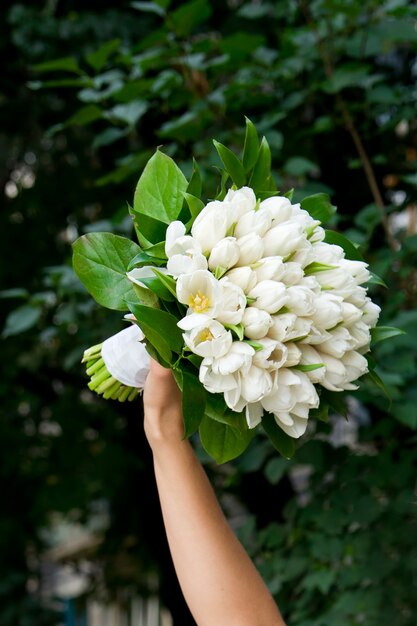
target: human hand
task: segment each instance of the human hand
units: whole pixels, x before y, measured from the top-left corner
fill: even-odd
[[[184,433],[181,405],[181,393],[175,381],[171,370],[163,367],[151,358],[150,371],[146,380],[143,396],[144,408],[144,421],[145,433],[152,448],[157,445],[163,442],[171,442],[178,443],[182,440]]]

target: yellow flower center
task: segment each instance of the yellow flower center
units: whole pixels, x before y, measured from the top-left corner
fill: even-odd
[[[199,333],[199,334],[198,338],[199,342],[210,341],[213,339],[214,339],[214,337],[210,330],[208,328],[203,330]]]
[[[196,294],[190,294],[188,301],[188,305],[192,308],[195,313],[202,313],[208,310],[210,306],[210,302],[208,297],[203,294],[198,290]]]

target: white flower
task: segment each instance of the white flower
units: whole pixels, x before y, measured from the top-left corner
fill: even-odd
[[[247,373],[252,364],[252,360],[255,353],[255,349],[245,342],[234,341],[229,350],[224,356],[218,357],[217,354],[211,363],[212,371],[216,374],[225,375],[234,373],[240,370],[244,373]]]
[[[208,261],[208,268],[213,271],[218,267],[220,267],[226,270],[233,267],[239,259],[240,253],[240,249],[236,241],[235,237],[227,237],[221,240],[212,248]]]
[[[133,324],[103,342],[101,352],[101,356],[109,373],[117,380],[127,386],[143,389],[150,367],[150,357],[143,343],[144,335],[140,328],[135,324]]]
[[[313,335],[311,335],[313,328],[313,323],[310,318],[306,318],[296,317],[294,324],[290,330],[286,333],[285,341],[292,341],[307,340],[307,337],[310,341]]]
[[[368,281],[370,277],[370,274],[367,268],[368,264],[367,263],[355,260],[343,259],[340,265],[343,269],[353,277],[357,285],[359,285]]]
[[[278,341],[283,341],[289,339],[289,334],[293,329],[297,319],[296,315],[292,313],[284,313],[282,314],[274,315],[272,318],[272,322],[271,327],[268,332],[269,337]]]
[[[268,312],[272,314],[277,312],[284,306],[285,306],[288,300],[287,290],[284,284],[276,281],[269,280],[265,280],[258,283],[248,294],[248,298],[254,298],[255,300],[252,304],[252,306]]]
[[[202,326],[210,320],[214,318],[221,303],[220,300],[222,289],[220,284],[208,270],[198,270],[191,274],[183,274],[179,276],[176,286],[176,290],[178,301],[189,306],[187,316],[178,322],[178,326],[184,330],[190,330],[197,326]]]
[[[246,404],[246,419],[249,429],[253,429],[261,422],[263,413],[263,408],[261,402],[257,402],[251,403]]]
[[[170,257],[167,262],[167,272],[173,276],[177,277],[181,275],[181,274],[192,273],[198,270],[206,270],[208,266],[206,258],[202,253],[191,252],[187,254],[176,254]]]
[[[234,375],[230,374],[226,375],[216,374],[212,371],[212,359],[204,359],[200,365],[199,372],[199,379],[205,389],[211,393],[217,393],[232,392],[236,389],[237,383]]]
[[[294,262],[290,261],[283,264],[282,272],[279,280],[288,286],[294,285],[300,282],[303,278],[304,273],[302,268],[299,263]]]
[[[187,332],[183,333],[184,342],[190,349],[194,353],[200,356],[213,358],[224,356],[229,350],[232,344],[232,337],[231,332],[226,330],[222,324],[214,320],[212,320],[203,326],[196,327]]]
[[[145,288],[147,288],[145,284],[140,279],[147,278],[155,278],[155,274],[151,266],[145,266],[140,268],[135,268],[130,271],[126,273],[127,278],[133,283]],[[166,268],[160,267],[157,270],[163,273],[167,273]]]
[[[228,211],[227,203],[218,201],[214,201],[209,203],[204,207],[195,220],[192,226],[191,231],[193,238],[200,244],[202,252],[208,255],[214,247],[221,239],[225,238],[228,227],[227,213]]]
[[[274,226],[279,223],[284,222],[290,219],[292,214],[292,208],[291,203],[289,199],[283,196],[273,196],[275,197],[268,198],[260,203],[260,206],[259,210],[262,211],[266,210],[270,215],[272,219],[272,225]]]
[[[314,302],[315,309],[312,315],[312,318],[315,326],[319,329],[327,330],[334,327],[344,319],[343,314],[343,308],[342,298],[327,292],[322,292],[316,296]]]
[[[246,407],[247,403],[241,395],[240,388],[241,390],[241,377],[238,372],[232,376],[234,380],[234,387],[228,390],[224,390],[224,398],[227,405],[230,408],[234,411],[239,412],[243,410]]]
[[[302,228],[299,224],[290,221],[286,221],[270,229],[265,235],[263,239],[264,245],[264,252],[265,256],[273,256],[278,255],[285,258],[294,252],[300,249],[301,245],[306,242],[305,235]]]
[[[301,356],[300,363],[303,365],[317,365],[322,362],[320,353],[316,349],[309,345],[300,343],[299,348],[301,352]],[[310,372],[305,372],[309,379],[314,383],[320,383],[324,378],[326,373],[326,369],[324,365],[323,366],[314,370],[308,371]]]
[[[228,278],[225,277],[219,281],[222,289],[220,297],[221,298],[221,302],[215,318],[224,324],[238,325],[242,320],[246,306],[246,296],[240,287],[231,282]]]
[[[320,343],[320,351],[331,355],[337,358],[342,358],[346,352],[352,349],[356,343],[354,339],[346,328],[342,326],[338,326],[331,331],[329,339]]]
[[[257,350],[253,358],[254,365],[265,369],[274,370],[278,369],[286,362],[288,355],[288,351],[286,345],[275,340],[266,337],[258,340],[258,343],[263,346],[261,350]]]
[[[365,347],[368,351],[371,338],[369,326],[363,321],[359,321],[354,324],[348,329],[354,342],[353,348],[356,350],[361,350],[362,353]]]
[[[338,265],[341,260],[344,259],[344,250],[340,246],[323,242],[319,242],[312,245],[312,252],[314,255],[314,261],[325,265]]]
[[[317,408],[319,405],[319,398],[315,388],[307,376],[303,372],[282,368],[275,373],[274,389],[272,393],[261,400],[262,406],[268,411],[274,414],[275,419],[278,425],[290,436],[296,438],[300,437],[306,431],[307,423],[308,413],[311,408]]]
[[[296,343],[290,342],[285,342],[285,346],[287,350],[287,357],[285,363],[283,363],[283,367],[289,368],[295,366],[299,364],[301,359],[301,352],[300,348]]]
[[[299,316],[309,316],[313,314],[315,310],[315,295],[313,291],[307,287],[296,285],[289,287],[286,289],[287,299],[286,306],[290,312],[294,313]]]
[[[248,265],[243,267],[239,267],[229,270],[225,276],[232,282],[243,290],[244,293],[246,293],[252,289],[256,284],[257,280],[256,278],[256,274]]]
[[[378,321],[379,315],[381,310],[379,306],[370,300],[370,298],[366,298],[363,308],[363,321],[371,328],[375,327]]]
[[[186,229],[185,225],[180,221],[175,221],[168,225],[166,232],[165,251],[168,258],[174,255],[181,255],[193,253],[201,253],[201,247],[197,240],[189,235],[185,235]]]
[[[276,256],[272,257],[265,257],[253,264],[253,269],[256,275],[256,281],[259,282],[265,280],[281,280],[281,275],[285,272],[286,266],[283,262],[282,257]],[[302,276],[302,270],[301,273]]]
[[[272,392],[272,377],[265,369],[252,365],[246,374],[241,374],[240,379],[240,392],[242,397],[245,401],[250,403],[257,402]]]
[[[342,360],[321,352],[321,361],[325,363],[326,367],[326,373],[324,378],[321,382],[321,385],[332,391],[354,390],[358,387],[351,383],[368,371],[368,367],[367,360],[362,355],[354,351],[345,354]]]
[[[244,333],[246,337],[253,340],[260,339],[266,335],[272,324],[271,316],[265,311],[252,307],[247,307],[244,312],[242,320],[244,328]]]
[[[238,239],[237,241],[240,251],[239,259],[237,263],[238,266],[249,266],[260,260],[264,253],[264,246],[262,238],[253,232]]]
[[[256,198],[253,190],[248,187],[242,187],[241,189],[235,190],[229,189],[224,200],[227,204],[227,212],[228,228],[237,223],[243,215],[250,211],[254,211],[256,204]]]
[[[272,220],[270,215],[267,211],[257,210],[253,211],[250,211],[244,214],[237,222],[234,232],[235,237],[239,238],[250,233],[256,233],[262,237],[268,230],[270,228]]]
[[[341,306],[342,318],[345,326],[349,326],[354,323],[360,320],[363,314],[362,310],[350,302],[346,302],[342,301]]]

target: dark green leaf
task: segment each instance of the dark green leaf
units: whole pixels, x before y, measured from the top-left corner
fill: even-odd
[[[140,304],[150,307],[156,308],[160,308],[159,300],[155,293],[149,289],[145,286],[134,283],[132,283],[133,290]]]
[[[191,34],[191,33],[195,27],[206,20],[212,14],[212,9],[208,0],[193,0],[190,2],[182,3],[177,9],[170,14],[170,23],[176,34],[183,37]]]
[[[164,301],[171,302],[177,301],[176,299],[163,283],[158,275],[153,277],[140,278],[140,281],[159,298]]]
[[[112,53],[119,50],[121,40],[117,38],[112,40],[105,43],[96,50],[87,55],[86,58],[87,61],[94,70],[99,71],[103,68]]]
[[[174,279],[170,276],[166,274],[162,273],[162,272],[155,268],[152,269],[161,282],[166,288],[175,298],[176,299],[177,298],[176,293],[176,283]]]
[[[77,61],[74,57],[65,57],[61,58],[48,61],[44,62],[33,66],[32,69],[37,72],[51,72],[58,71],[69,72],[79,74],[83,74],[83,72],[80,68]]]
[[[392,338],[397,336],[407,334],[401,329],[393,327],[378,326],[371,329],[372,344]]]
[[[246,176],[245,171],[241,162],[235,154],[228,148],[215,140],[212,141],[221,159],[224,166],[231,178],[235,185],[239,188],[245,185],[246,181]]]
[[[391,403],[392,402],[392,398],[390,393],[387,387],[382,379],[379,375],[375,370],[376,369],[372,369],[367,373],[366,378],[370,379],[376,386],[378,389],[382,391],[385,396],[390,402]]]
[[[187,187],[187,193],[197,198],[200,198],[202,191],[202,182],[200,170],[197,162],[193,157],[193,168],[192,175]]]
[[[263,137],[259,150],[258,157],[254,166],[252,174],[250,179],[249,186],[254,189],[255,193],[261,191],[265,191],[270,183],[271,171],[271,152],[267,141],[265,137]]]
[[[375,284],[381,286],[385,288],[388,288],[387,284],[386,284],[382,278],[373,272],[370,272],[370,276],[371,276],[367,284]]]
[[[103,114],[103,110],[94,104],[90,104],[85,106],[80,109],[72,116],[68,119],[65,125],[75,125],[84,126],[89,124],[101,118]]]
[[[182,350],[183,346],[183,340],[181,331],[177,325],[177,319],[171,314],[161,310],[141,305],[136,302],[129,301],[128,304],[130,310],[135,316],[141,327],[144,324],[151,328],[170,346],[171,350],[179,354]],[[156,344],[152,341],[154,345]]]
[[[277,424],[272,414],[265,412],[262,419],[262,425],[265,431],[273,445],[280,454],[287,459],[289,459],[294,455],[296,447],[295,446],[295,440],[285,433]]]
[[[89,292],[99,304],[108,308],[125,311],[127,307],[125,300],[131,298],[133,294],[132,284],[126,276],[127,269],[131,260],[140,250],[139,246],[126,238],[109,233],[90,233],[79,238],[73,245],[73,266],[77,275]]]
[[[204,203],[201,199],[186,192],[184,193],[184,197],[187,203],[191,216],[191,223],[193,223],[196,218],[204,207]]]
[[[183,370],[182,375],[183,386],[182,391],[182,407],[184,423],[184,437],[189,437],[197,431],[203,418],[205,409],[206,397],[206,392],[204,388],[197,377]]]
[[[328,194],[324,193],[318,193],[304,198],[301,202],[301,208],[305,210],[316,220],[318,220],[323,223],[327,222],[334,214],[337,208],[331,204]]]
[[[135,267],[139,267],[153,265],[163,266],[166,265],[166,259],[161,259],[154,257],[150,255],[146,252],[142,251],[133,258],[129,264],[128,271],[129,271]]]
[[[224,463],[240,455],[247,447],[253,435],[253,431],[248,430],[244,431],[240,431],[232,426],[213,420],[205,415],[202,420],[199,429],[199,433],[202,445],[206,452],[212,456],[218,464]]]
[[[257,160],[260,147],[258,134],[256,128],[249,118],[246,117],[246,129],[242,160],[245,171],[249,172],[255,164]]]
[[[338,245],[344,250],[347,258],[354,260],[363,261],[364,259],[359,251],[351,241],[344,236],[338,232],[330,230],[325,230],[325,237],[324,241],[330,244]]]
[[[151,248],[155,245],[162,242],[165,238],[167,224],[163,222],[153,218],[147,214],[143,214],[139,212],[135,212],[130,207],[129,211],[132,216],[135,229],[140,245],[145,249]]]

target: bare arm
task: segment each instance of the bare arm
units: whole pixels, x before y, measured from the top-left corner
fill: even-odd
[[[186,600],[198,626],[285,626],[273,599],[252,562],[228,525],[205,473],[195,456],[188,440],[182,441],[183,431],[180,393],[170,371],[153,362],[144,393],[145,419],[145,431],[153,452],[155,473],[168,541],[179,581]]]

